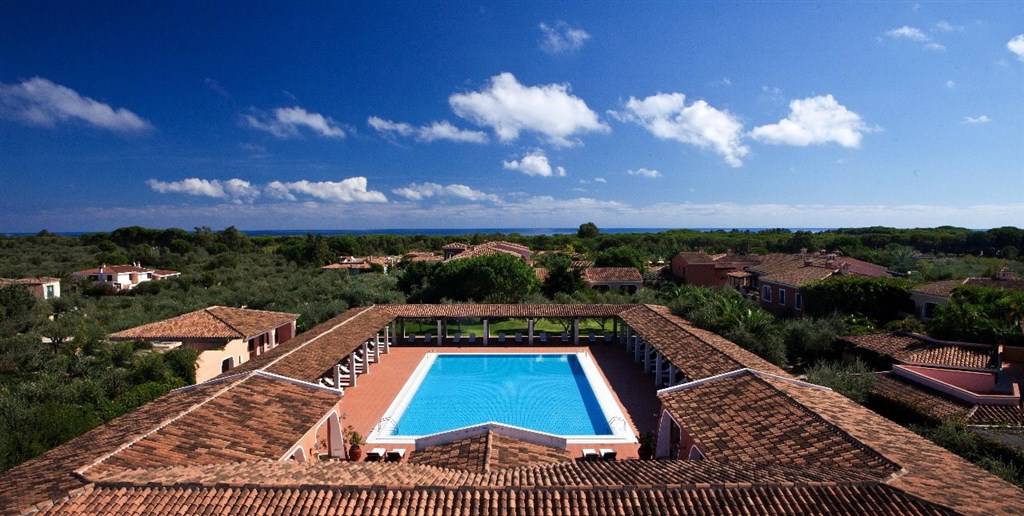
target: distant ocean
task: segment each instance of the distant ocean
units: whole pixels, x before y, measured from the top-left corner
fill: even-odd
[[[561,228],[441,228],[402,229],[398,228],[360,230],[338,229],[293,229],[261,230],[239,229],[244,233],[251,236],[278,236],[301,235],[309,233],[327,236],[338,235],[351,235],[355,236],[380,234],[401,235],[454,236],[481,234],[517,234],[525,236],[575,234],[578,230],[577,226]],[[738,231],[757,232],[775,228],[610,228],[600,227],[600,232],[604,234],[645,233],[656,233],[673,230],[690,230],[706,232],[729,231]],[[806,231],[816,233],[836,228],[784,228],[793,231]],[[53,232],[53,233],[66,236],[79,236],[89,232],[77,232]],[[25,236],[37,233],[7,233],[8,236]]]

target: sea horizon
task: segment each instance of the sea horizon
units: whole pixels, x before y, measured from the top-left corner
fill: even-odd
[[[418,235],[433,236],[456,236],[480,234],[491,235],[496,234],[530,236],[574,234],[578,231],[578,227],[528,228],[393,228],[357,229],[237,229],[248,236],[290,236],[310,234],[328,236],[345,235],[358,236],[382,234],[408,236]],[[735,231],[755,233],[763,231],[781,229],[793,232],[804,231],[815,233],[837,229],[837,227],[794,227],[790,228],[756,227],[735,228],[731,227],[699,227],[695,228],[679,227],[600,227],[600,232],[606,234],[647,233],[659,233],[667,231],[684,230],[706,232],[728,232]],[[96,233],[109,233],[114,230],[95,230],[93,231],[48,231],[49,234],[73,237]],[[7,232],[2,234],[10,237],[36,235],[40,232]]]

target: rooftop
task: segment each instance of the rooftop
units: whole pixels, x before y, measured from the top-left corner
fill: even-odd
[[[879,333],[845,336],[843,340],[857,347],[863,348],[894,359],[907,364],[994,371],[999,369],[999,356],[997,347],[990,345],[936,340],[923,335],[906,332],[884,332]]]
[[[111,340],[140,340],[245,339],[261,334],[298,319],[299,314],[217,306],[212,306],[207,308],[184,314],[176,317],[139,326],[111,334]]]
[[[709,513],[966,514],[1024,513],[1024,492],[829,389],[796,381],[783,371],[721,337],[696,328],[661,307],[649,305],[398,305],[354,308],[209,382],[175,391],[0,475],[0,513],[35,508],[54,513],[147,513],[274,511],[360,513],[389,511],[396,514],[505,512],[605,514],[619,512],[658,513],[670,508]],[[706,452],[707,460],[613,461],[569,461],[557,450],[492,433],[410,453],[408,461],[398,464],[357,462],[299,463],[281,460],[300,438],[333,410],[350,410],[347,398],[388,378],[388,356],[364,382],[341,393],[311,383],[340,359],[397,318],[449,318],[617,317],[685,373],[690,382],[661,392],[660,399]],[[617,345],[590,345],[623,357],[624,366],[636,367]]]

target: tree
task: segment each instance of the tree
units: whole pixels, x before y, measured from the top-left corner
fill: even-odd
[[[543,294],[549,298],[553,298],[557,294],[561,293],[570,295],[585,287],[579,270],[572,267],[572,257],[561,253],[544,255],[543,265],[547,268],[547,275],[541,287]]]
[[[600,232],[598,227],[592,222],[588,222],[580,225],[577,234],[578,238],[592,238],[598,236]]]
[[[910,298],[908,286],[904,281],[888,278],[877,278],[853,276],[838,276],[811,283],[800,288],[799,291],[803,297],[806,315],[817,316],[827,316],[835,312],[865,316],[878,323],[886,323],[900,318],[900,313],[909,313],[913,311],[913,303]]]
[[[445,263],[436,270],[431,279],[432,287],[438,297],[461,301],[470,301],[508,303],[519,302],[538,288],[539,283],[532,268],[518,257],[503,253],[497,253],[476,257],[453,260]]]
[[[0,336],[8,336],[25,331],[32,325],[32,315],[38,301],[24,285],[16,283],[0,288]]]
[[[1024,317],[1024,291],[966,286],[955,288],[948,303],[944,306],[938,308],[933,316],[928,322],[929,333],[939,338],[983,343],[1020,345],[1024,343],[1019,324]]]
[[[631,247],[622,246],[607,249],[597,254],[594,265],[597,267],[633,267],[644,273],[646,262],[645,257],[638,251]]]

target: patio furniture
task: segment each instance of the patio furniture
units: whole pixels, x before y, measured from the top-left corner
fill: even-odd
[[[504,331],[499,331],[498,337],[498,341],[499,343],[503,343],[505,342],[505,338],[506,336]]]
[[[366,454],[365,461],[372,462],[378,462],[383,458],[386,453],[386,449],[377,447],[371,450]]]
[[[548,342],[548,338],[547,333],[542,331],[540,334],[540,342],[545,344]]]
[[[522,342],[522,333],[520,332],[516,332],[515,335],[515,341],[517,344],[521,344]]]
[[[462,337],[461,333],[460,331],[456,331],[454,335],[453,342],[457,344],[461,343]]]
[[[600,448],[599,451],[602,459],[605,460],[612,461],[616,460],[617,453],[614,449]]]
[[[387,462],[400,462],[404,456],[405,452],[404,447],[399,449],[393,449],[387,452],[385,460]]]
[[[584,448],[582,451],[582,458],[585,460],[596,460],[599,456],[597,450],[588,448]]]
[[[477,339],[477,337],[475,333],[470,333],[468,340],[469,343],[471,344],[475,344]]]

